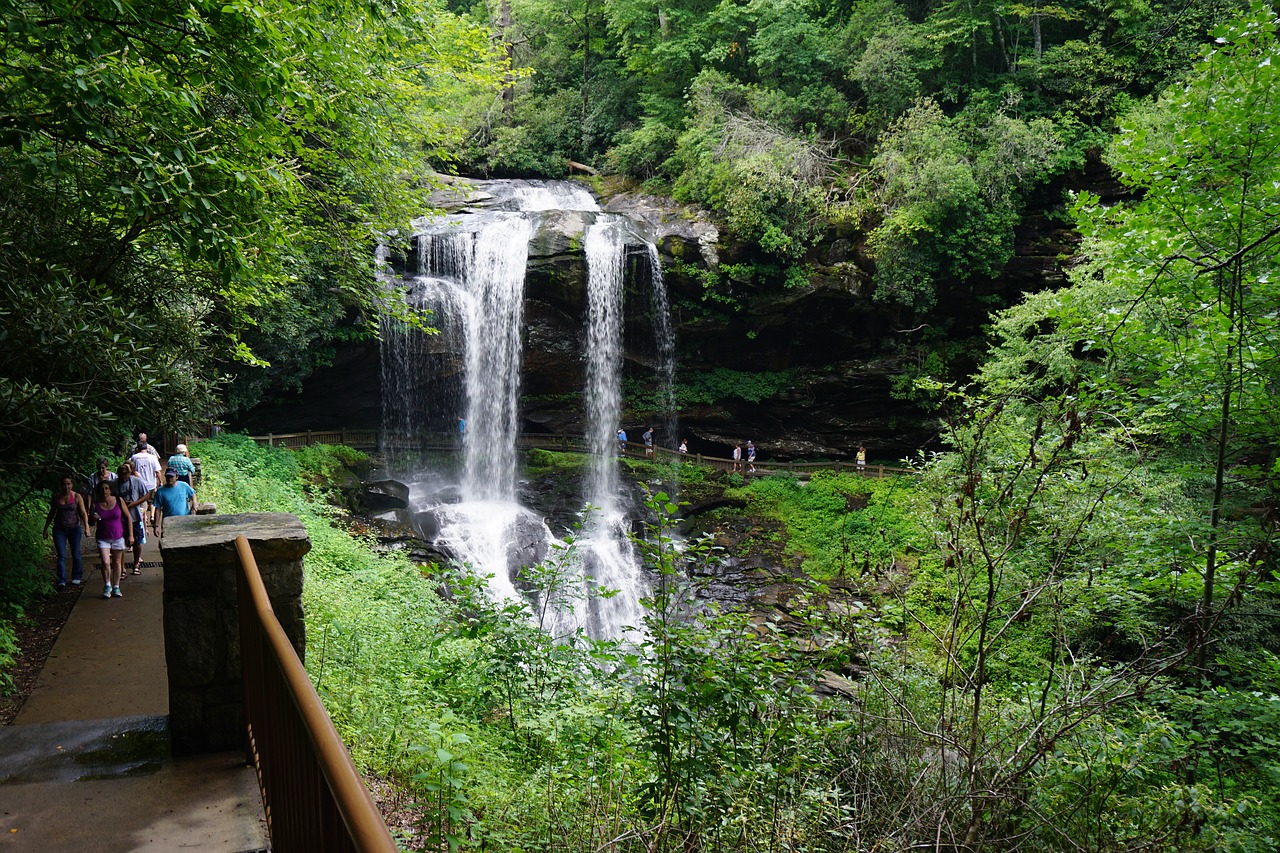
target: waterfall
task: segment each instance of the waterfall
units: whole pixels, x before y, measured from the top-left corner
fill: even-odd
[[[660,396],[662,421],[659,436],[665,440],[667,446],[673,449],[677,447],[680,440],[675,393],[675,338],[671,317],[670,306],[657,246],[651,242],[646,242],[653,305],[652,316],[657,354],[656,370]]]
[[[622,303],[625,263],[624,234],[615,222],[603,217],[587,229],[584,239],[588,276],[587,360],[585,397],[588,420],[587,426],[592,458],[587,499],[600,509],[612,511],[616,506],[618,486],[616,455],[617,444],[616,435],[621,416]]]
[[[558,635],[584,627],[594,637],[622,637],[641,625],[647,585],[637,551],[628,537],[628,504],[618,473],[616,432],[622,420],[623,313],[628,251],[645,246],[650,274],[650,312],[658,354],[655,367],[668,413],[673,412],[674,342],[656,247],[636,235],[629,218],[603,212],[586,188],[562,182],[507,182],[486,183],[481,203],[443,221],[419,224],[417,271],[403,282],[413,305],[433,310],[432,324],[443,331],[437,339],[390,321],[383,329],[384,431],[414,437],[446,429],[457,437],[457,417],[465,417],[456,485],[438,488],[431,475],[414,471],[413,498],[436,544],[489,581],[490,593],[498,599],[523,600],[515,583],[521,571],[554,555],[560,586],[575,603],[573,612],[542,613],[539,620]],[[554,211],[578,211],[589,224],[582,236],[587,265],[585,428],[590,448],[584,502],[589,508],[573,549],[563,550],[542,519],[518,503],[517,488],[524,288],[529,242],[540,223]],[[427,374],[433,371],[452,378],[451,391]],[[615,591],[607,599],[589,595],[595,586]],[[672,445],[678,439],[672,426],[663,424]]]
[[[462,483],[463,500],[512,502],[515,498],[516,442],[519,431],[519,401],[525,264],[533,224],[523,216],[507,217],[477,233],[472,254],[472,266],[467,277],[473,295],[472,314],[467,318],[466,429],[464,436],[465,471]]]
[[[627,536],[626,517],[619,507],[619,487],[616,434],[621,418],[622,309],[627,237],[620,218],[603,214],[585,233],[584,243],[588,272],[587,363],[586,397],[591,458],[591,470],[587,500],[592,509],[579,546],[586,573],[600,586],[618,593],[612,597],[589,599],[589,630],[599,636],[621,636],[627,627],[639,628],[643,614],[640,600],[646,591],[635,549]]]

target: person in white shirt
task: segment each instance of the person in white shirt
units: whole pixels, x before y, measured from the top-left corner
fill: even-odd
[[[160,477],[161,468],[159,458],[144,441],[140,440],[138,449],[129,459],[134,469],[135,474],[144,482],[149,492],[156,490],[163,484]],[[154,526],[154,508],[153,503],[149,500],[140,507],[143,521]]]

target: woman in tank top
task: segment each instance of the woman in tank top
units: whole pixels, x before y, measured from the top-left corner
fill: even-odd
[[[72,585],[79,586],[82,581],[83,567],[80,549],[82,535],[89,525],[85,503],[80,494],[74,491],[74,480],[69,476],[64,476],[61,481],[61,488],[52,498],[43,533],[48,536],[52,522],[53,538],[57,557],[56,568],[57,589],[62,592],[66,584],[66,559],[69,550],[72,560]]]
[[[124,503],[113,494],[108,481],[100,481],[95,488],[93,508],[97,518],[96,539],[100,557],[104,583],[103,598],[121,597],[120,580],[123,573],[125,551],[132,545],[133,530]]]

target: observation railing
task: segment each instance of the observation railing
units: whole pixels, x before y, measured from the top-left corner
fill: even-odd
[[[397,848],[381,816],[321,702],[297,654],[275,615],[247,538],[236,537],[240,643],[250,758],[256,769],[273,850],[282,853],[297,851],[357,851],[361,853],[395,853]]]
[[[861,465],[847,461],[818,461],[756,462],[753,472],[744,456],[741,461],[695,453],[680,453],[674,449],[654,445],[651,456],[643,442],[617,443],[618,452],[630,458],[648,458],[669,463],[681,461],[725,471],[761,476],[785,473],[805,480],[817,471],[835,471],[877,478],[918,473],[914,469],[876,463]],[[338,430],[252,436],[257,443],[292,448],[322,443],[338,443],[361,449],[375,449],[409,451],[452,451],[460,448],[461,436],[454,432],[431,433],[409,436],[382,433],[377,430]],[[590,452],[590,441],[582,436],[547,434],[520,434],[516,445],[522,449],[543,449],[576,452]]]
[[[381,431],[368,429],[360,430],[341,429],[324,431],[310,431],[290,433],[269,433],[263,436],[251,436],[260,445],[276,446],[293,449],[319,444],[338,444],[362,450],[378,449]]]

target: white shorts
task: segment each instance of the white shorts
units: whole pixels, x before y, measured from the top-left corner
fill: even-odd
[[[97,540],[97,546],[100,550],[107,549],[114,551],[122,551],[126,550],[125,539],[122,537],[111,540]]]

